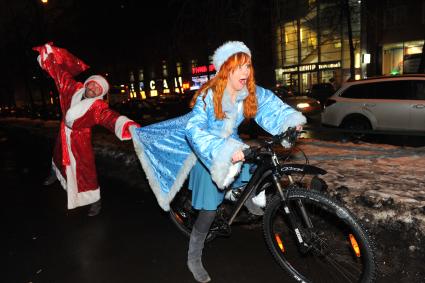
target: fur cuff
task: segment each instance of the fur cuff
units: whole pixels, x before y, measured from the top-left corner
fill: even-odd
[[[125,137],[125,127],[128,122],[132,122],[133,121],[124,116],[119,116],[115,124],[115,133],[117,137],[121,140],[127,140],[131,139],[131,136]]]
[[[248,147],[244,144],[234,139],[229,138],[221,148],[216,156],[213,160],[212,165],[210,170],[212,179],[216,184],[218,188],[223,190],[233,182],[235,177],[241,170],[242,162],[240,162],[233,164],[231,160],[233,153],[238,150],[242,150]]]

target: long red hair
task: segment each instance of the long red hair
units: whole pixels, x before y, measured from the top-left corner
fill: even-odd
[[[190,107],[194,107],[198,96],[202,94],[204,100],[209,89],[212,89],[213,95],[214,112],[217,119],[221,120],[226,116],[222,109],[222,100],[225,89],[227,85],[229,74],[238,67],[251,62],[251,57],[242,51],[231,56],[224,62],[216,76],[205,83],[201,87],[194,95],[190,103]],[[255,88],[254,70],[251,63],[250,68],[250,74],[247,80],[247,85],[248,95],[243,102],[244,110],[244,118],[251,118],[255,117],[257,110],[257,101],[255,93]]]

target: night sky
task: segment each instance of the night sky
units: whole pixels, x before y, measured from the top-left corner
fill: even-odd
[[[253,14],[270,13],[270,1],[248,0],[157,0],[149,2],[145,1],[127,0],[118,1],[114,0],[105,1],[95,0],[86,1],[78,0],[48,0],[48,5],[43,5],[40,0],[19,0],[9,1],[1,0],[0,21],[0,59],[3,66],[0,78],[0,96],[9,95],[19,85],[24,85],[26,80],[40,75],[40,69],[36,61],[36,53],[31,48],[51,40],[56,46],[65,48],[91,66],[90,72],[115,73],[119,81],[128,76],[129,70],[158,68],[163,60],[170,62],[199,58],[204,61],[199,64],[205,64],[209,55],[226,40],[243,40],[255,54],[272,54],[268,50],[255,52],[256,46],[266,47],[271,45],[265,40],[270,40],[269,33],[264,32],[270,25],[270,16],[257,16]],[[271,70],[271,63],[266,63],[267,68]]]
[[[154,1],[149,4],[150,8],[146,6],[147,1],[101,1],[49,0],[48,4],[44,6],[35,0],[18,0],[11,3],[9,8],[13,15],[6,24],[6,34],[19,29],[18,35],[6,35],[10,44],[19,44],[19,39],[27,45],[38,45],[51,40],[58,46],[67,48],[77,55],[93,61],[96,65],[114,57],[118,57],[126,62],[130,60],[142,60],[148,56],[152,56],[152,52],[160,52],[163,48],[158,48],[159,39],[168,36],[169,28],[174,20],[170,15],[171,7],[175,1]]]

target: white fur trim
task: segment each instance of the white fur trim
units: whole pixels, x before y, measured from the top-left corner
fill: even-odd
[[[212,179],[216,184],[219,189],[224,189],[231,184],[234,180],[235,176],[239,173],[241,169],[242,163],[240,162],[233,164],[231,160],[233,153],[237,151],[248,147],[246,145],[232,138],[228,138],[223,146],[219,150],[212,162],[212,165],[210,170]]]
[[[196,163],[197,159],[196,155],[192,153],[187,157],[183,165],[177,175],[173,185],[168,193],[164,193],[161,189],[160,185],[153,171],[153,167],[149,159],[146,157],[144,148],[142,144],[136,142],[136,139],[133,140],[135,151],[140,161],[147,178],[150,186],[153,192],[156,197],[158,203],[163,210],[168,211],[170,210],[170,203],[181,188],[184,182],[188,176],[190,171]],[[131,127],[131,132],[132,136],[135,135],[133,131],[137,128]]]
[[[72,130],[66,127],[65,128],[66,138],[67,142],[67,146],[70,159],[70,165],[66,166],[66,182],[65,186],[67,193],[68,209],[71,209],[93,203],[100,199],[100,191],[99,187],[93,190],[88,191],[84,192],[78,192],[78,186],[76,174],[76,161],[71,149],[71,140],[70,136],[72,132]]]
[[[38,55],[37,57],[37,61],[42,69],[44,69],[44,65],[41,61],[41,55]]]
[[[247,46],[242,42],[238,41],[228,41],[216,49],[213,56],[213,64],[217,72],[219,71],[222,65],[228,58],[234,54],[241,52],[245,53],[251,56],[251,52]]]
[[[59,180],[64,190],[66,190],[67,184],[66,179],[62,175],[60,171],[57,167],[53,160],[52,161],[52,168],[54,171],[58,180]]]
[[[85,88],[83,87],[79,89],[73,94],[71,101],[70,108],[71,108],[79,103],[83,98],[84,92],[85,92]]]
[[[301,114],[303,113],[299,112],[295,112],[290,114],[285,118],[285,119],[284,123],[282,125],[279,133],[281,133],[285,131],[290,127],[295,127],[299,125],[302,125],[306,123],[306,117]],[[289,145],[285,140],[280,144],[285,148],[288,148],[292,145]]]
[[[96,82],[97,84],[101,86],[102,90],[102,92],[101,96],[105,95],[109,90],[109,84],[106,79],[102,76],[98,75],[93,75],[86,79],[86,80],[84,83],[84,87],[86,87],[89,82],[92,81]]]
[[[227,138],[232,135],[234,131],[237,118],[238,114],[242,112],[243,110],[243,101],[239,101],[238,103],[237,101],[237,111],[232,112],[228,117],[225,117],[222,130],[220,134],[221,137],[226,138]]]
[[[127,122],[133,121],[124,116],[119,116],[117,120],[116,119],[115,128],[115,133],[117,137],[121,140],[128,140],[132,138],[124,138],[123,135],[123,128]]]
[[[71,105],[71,106],[66,113],[65,120],[65,124],[70,128],[72,128],[73,122],[79,118],[85,115],[92,105],[96,100],[101,99],[101,97],[89,98],[82,100],[81,99],[82,96],[84,92],[84,88],[82,88],[75,93],[72,98]]]

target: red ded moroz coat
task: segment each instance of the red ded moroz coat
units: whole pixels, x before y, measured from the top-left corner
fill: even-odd
[[[58,64],[58,57],[62,49],[54,47],[54,52],[40,59],[40,64],[49,74],[54,80],[59,91],[61,108],[63,116],[61,123],[60,130],[54,149],[52,164],[57,176],[66,192],[67,190],[68,209],[71,209],[93,203],[100,199],[100,189],[98,183],[95,162],[91,140],[92,131],[91,128],[96,125],[100,125],[115,133],[120,140],[127,140],[132,138],[128,126],[136,124],[131,120],[110,109],[107,103],[100,97],[83,99],[84,87],[82,83],[75,81],[72,74],[68,71],[69,63],[65,64]],[[77,63],[87,67],[82,61],[75,57]]]

